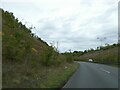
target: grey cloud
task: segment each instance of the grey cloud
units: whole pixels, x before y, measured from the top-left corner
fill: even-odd
[[[75,50],[84,50],[90,48],[95,48],[100,45],[100,41],[96,39],[98,38],[96,37],[107,37],[107,39],[102,43],[109,43],[109,44],[118,42],[117,41],[117,32],[118,34],[117,27],[115,20],[117,23],[117,5],[116,0],[71,0],[70,2],[66,1],[64,1],[68,4],[64,4],[63,2],[64,0],[57,5],[58,3],[57,1],[50,1],[50,3],[46,3],[48,2],[46,1],[42,0],[44,1],[39,1],[39,3],[13,3],[6,3],[2,4],[2,7],[6,10],[8,10],[14,13],[16,17],[18,17],[21,21],[21,19],[25,19],[25,21],[31,22],[34,26],[35,24],[36,29],[33,29],[32,32],[35,33],[44,40],[48,43],[53,42],[59,41],[59,50],[62,52],[66,51],[70,49]],[[97,7],[96,4],[100,4],[95,2],[99,1],[97,2],[101,1],[102,2],[100,6]],[[66,9],[66,7],[68,9],[68,13]],[[72,8],[73,6],[73,10],[71,10]],[[70,6],[70,11],[69,9]],[[95,14],[94,12],[95,10]],[[96,12],[97,10],[97,14]]]
[[[91,17],[82,21],[80,21],[79,25],[76,29],[76,31],[74,31],[73,24],[76,23],[76,20],[82,18],[78,16],[80,15],[78,14],[75,15],[77,16],[60,17],[58,19],[58,17],[51,20],[50,18],[46,18],[39,20],[39,24],[38,31],[36,31],[37,34],[42,37],[49,43],[53,41],[59,41],[60,47],[59,45],[59,50],[62,52],[70,50],[68,49],[77,50],[83,50],[91,48],[95,48],[101,44],[99,39],[98,41],[97,37],[103,38],[101,37],[106,37],[107,39],[103,41],[103,44],[108,43],[110,44],[113,43],[117,42],[116,33],[117,35],[117,27],[113,25],[112,24],[111,18],[110,18],[113,13],[116,13],[116,7],[112,7],[111,5],[111,7],[105,10],[99,14],[93,17]],[[91,4],[90,2],[89,4]],[[60,24],[60,28],[59,26]]]

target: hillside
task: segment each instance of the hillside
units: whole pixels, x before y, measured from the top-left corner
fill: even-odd
[[[3,30],[2,34],[3,40],[2,38],[3,48],[2,46],[3,52],[3,61],[4,59],[7,60],[13,60],[18,61],[24,59],[24,60],[28,58],[28,57],[32,59],[36,59],[32,57],[38,57],[38,56],[42,51],[43,48],[48,48],[49,46],[43,41],[35,37],[27,27],[26,29],[25,25],[21,25],[23,24],[17,20],[19,19],[15,19],[15,16],[14,18],[13,13],[10,13],[6,11],[7,12],[3,12],[2,15],[3,20],[2,21],[2,26]]]
[[[105,47],[104,48],[106,49],[97,50],[88,52],[81,55],[78,55],[80,56],[76,58],[77,60],[84,61],[88,61],[89,59],[93,59],[94,62],[107,64],[116,65],[118,64],[118,46],[114,46],[113,45],[109,46],[109,48]]]
[[[38,36],[34,35],[31,31],[32,27],[28,28],[24,25],[10,12],[2,10],[2,72],[3,79],[2,82],[3,88],[44,88],[48,87],[55,88],[59,88],[63,86],[67,80],[77,68],[79,65],[70,61],[66,60],[66,56],[59,54],[53,46],[49,46],[45,41],[41,40]],[[67,68],[67,69],[65,68],[66,66]]]

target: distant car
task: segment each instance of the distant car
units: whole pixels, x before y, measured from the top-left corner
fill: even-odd
[[[91,59],[87,60],[90,62],[93,62],[93,60]]]

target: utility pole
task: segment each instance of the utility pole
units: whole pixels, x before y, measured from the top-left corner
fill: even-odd
[[[106,38],[107,37],[97,37],[98,41],[99,39],[101,43],[100,47],[101,51],[101,60],[103,63],[103,54],[102,50],[103,42]]]
[[[69,51],[71,54],[71,49]]]
[[[57,42],[57,51],[58,49],[58,40]]]
[[[57,40],[56,45],[56,49],[55,47],[56,53],[57,57],[59,55],[58,46],[59,42]]]
[[[59,46],[59,41],[57,41],[57,44],[56,48],[57,50],[55,51],[59,52],[58,48]]]
[[[118,35],[118,44],[120,44],[120,35]]]
[[[101,45],[100,45],[102,48],[103,41],[107,38],[105,37],[100,37],[102,38],[98,37],[97,38],[99,41],[100,39]]]

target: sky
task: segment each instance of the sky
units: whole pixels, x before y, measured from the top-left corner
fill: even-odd
[[[17,18],[24,24],[28,27],[32,26],[36,27],[31,31],[34,33],[49,44],[49,46],[51,42],[56,48],[57,46],[57,41],[58,43],[58,50],[61,52],[65,52],[70,50],[75,51],[83,51],[87,49],[93,48],[95,49],[96,47],[101,45],[117,43],[118,41],[118,1],[120,0],[19,0],[21,1],[15,0],[2,0],[0,4],[0,7],[4,9],[5,10],[12,12],[15,16]],[[101,42],[102,39],[102,44]]]

